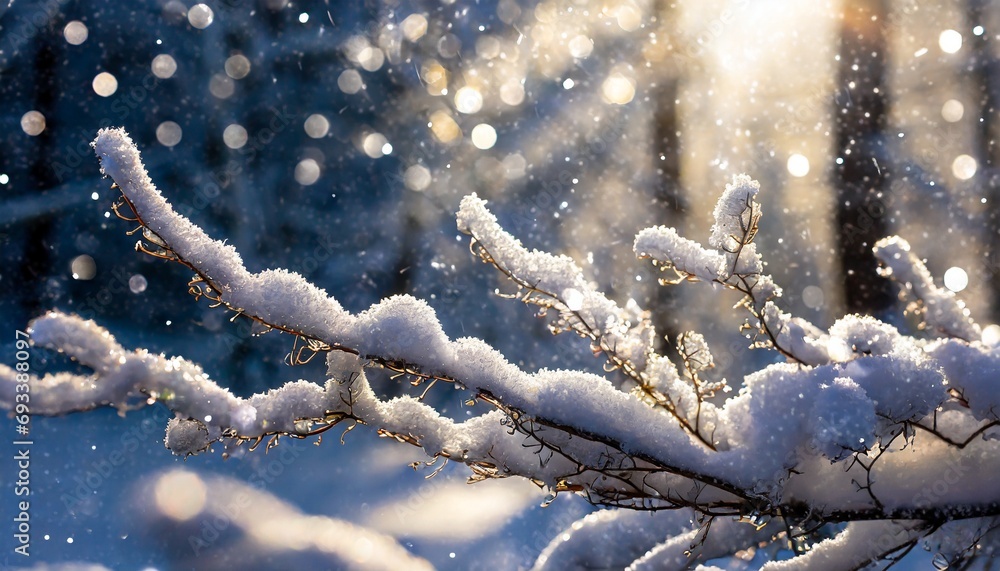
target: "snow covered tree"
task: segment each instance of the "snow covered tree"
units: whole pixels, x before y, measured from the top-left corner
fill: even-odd
[[[590,340],[593,352],[606,360],[608,376],[565,370],[522,371],[479,338],[449,339],[429,305],[408,295],[392,296],[355,315],[296,273],[283,270],[247,271],[238,253],[176,212],[152,183],[129,136],[122,129],[104,129],[93,143],[103,169],[122,193],[113,210],[140,236],[136,249],[191,269],[190,294],[254,322],[260,334],[275,330],[294,336],[291,365],[323,355],[329,372],[324,383],[301,379],[247,399],[236,397],[188,360],[126,349],[98,324],[55,311],[31,322],[33,343],[67,354],[93,373],[61,372],[38,378],[0,366],[0,405],[13,410],[18,393],[30,388],[32,415],[58,415],[110,405],[123,412],[155,403],[172,410],[164,444],[178,456],[266,442],[268,450],[283,437],[310,438],[336,427],[371,426],[384,435],[422,448],[428,456],[467,464],[473,481],[510,477],[527,478],[555,495],[571,491],[608,510],[591,514],[555,539],[536,561],[537,569],[563,569],[579,564],[636,569],[689,569],[719,558],[765,556],[765,569],[857,569],[902,559],[916,544],[935,552],[935,564],[958,567],[996,556],[1000,507],[998,427],[1000,423],[1000,348],[983,343],[981,330],[954,294],[938,286],[903,238],[886,237],[873,248],[883,275],[895,281],[924,334],[916,338],[867,315],[846,315],[825,331],[780,309],[781,289],[767,273],[754,241],[761,215],[758,184],[745,175],[734,177],[719,199],[707,248],[667,227],[646,228],[635,237],[634,253],[663,271],[661,283],[704,282],[726,297],[731,289],[748,316],[742,326],[752,347],[780,354],[785,359],[746,376],[736,387],[712,375],[713,351],[698,332],[677,336],[678,363],[657,352],[648,311],[632,300],[622,306],[598,291],[572,259],[529,249],[501,228],[483,200],[467,195],[457,215],[459,229],[470,236],[473,253],[507,277],[517,288],[516,297],[539,308],[554,333],[574,332]],[[448,383],[469,393],[469,407],[482,402],[490,411],[460,422],[446,417],[423,401],[433,386]],[[378,368],[395,371],[420,387],[421,395],[380,399],[366,372]]]

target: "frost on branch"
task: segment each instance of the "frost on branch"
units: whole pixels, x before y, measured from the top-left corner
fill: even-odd
[[[235,397],[189,361],[126,349],[95,323],[53,312],[31,323],[34,342],[67,353],[94,374],[55,373],[32,379],[33,413],[55,415],[109,405],[124,411],[158,402],[174,411],[165,442],[177,454],[315,436],[337,426],[371,425],[384,435],[421,448],[430,456],[466,463],[474,480],[515,476],[527,478],[555,493],[577,492],[596,505],[647,511],[679,509],[677,519],[656,515],[656,532],[622,548],[637,568],[679,567],[752,549],[792,550],[795,557],[783,565],[838,569],[815,552],[840,542],[853,545],[857,526],[838,523],[871,520],[903,538],[868,559],[889,558],[918,538],[939,537],[947,520],[969,521],[991,539],[993,518],[1000,514],[998,419],[1000,352],[982,344],[958,301],[936,289],[922,265],[902,253],[885,258],[894,278],[904,276],[914,297],[928,296],[928,323],[946,336],[935,340],[917,339],[869,316],[848,315],[826,330],[780,310],[780,293],[753,242],[760,222],[759,186],[746,176],[736,177],[720,198],[708,248],[664,228],[645,229],[636,237],[635,252],[687,281],[701,281],[738,294],[758,349],[776,351],[785,360],[746,375],[735,394],[713,374],[711,347],[698,332],[686,332],[675,340],[680,357],[676,363],[654,350],[655,331],[642,307],[630,300],[622,306],[599,291],[572,259],[528,249],[500,227],[482,199],[466,196],[457,215],[459,228],[472,236],[473,252],[515,284],[521,299],[547,312],[553,332],[571,331],[587,338],[608,363],[608,378],[578,371],[521,371],[479,338],[450,339],[428,304],[409,296],[390,297],[355,315],[300,275],[282,270],[249,273],[237,253],[176,213],[148,178],[134,145],[123,130],[102,130],[94,144],[103,168],[122,192],[115,210],[141,238],[138,250],[183,265],[195,274],[188,286],[192,296],[294,337],[293,365],[321,352],[329,370],[322,382],[298,380],[246,399]],[[492,410],[459,423],[444,416],[415,396],[382,399],[366,375],[374,367],[398,372],[426,391],[438,383],[451,383]],[[17,374],[0,366],[0,405],[13,408]],[[543,555],[556,567],[565,556],[555,543]],[[961,557],[973,557],[993,544],[977,540]],[[883,256],[901,242],[897,238],[880,247]]]

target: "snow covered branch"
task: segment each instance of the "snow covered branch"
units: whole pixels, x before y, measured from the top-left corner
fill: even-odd
[[[969,311],[953,292],[935,285],[929,271],[919,259],[911,252],[909,242],[899,237],[886,237],[875,244],[874,253],[883,266],[879,269],[882,276],[890,277],[901,285],[900,298],[909,302],[907,310],[923,317],[922,326],[950,337],[954,337],[968,341],[980,340],[982,333],[980,327],[971,319]]]
[[[757,349],[777,351],[785,360],[745,376],[735,396],[724,380],[713,379],[711,347],[698,332],[685,332],[677,338],[678,363],[656,352],[648,312],[631,300],[623,307],[600,292],[572,259],[528,249],[500,227],[484,201],[473,195],[462,200],[457,227],[472,237],[473,251],[519,288],[519,298],[548,312],[553,333],[571,331],[588,339],[609,364],[609,378],[578,371],[521,371],[479,338],[449,339],[430,306],[410,296],[392,296],[355,315],[298,274],[280,269],[249,273],[234,248],[211,238],[172,208],[148,177],[135,145],[121,129],[104,129],[93,143],[104,173],[113,178],[122,195],[114,212],[134,225],[139,251],[178,263],[195,272],[188,291],[265,327],[293,335],[304,347],[290,356],[293,364],[321,352],[329,370],[322,384],[302,379],[246,399],[236,397],[187,360],[125,349],[102,327],[69,314],[49,313],[30,324],[34,343],[68,354],[94,374],[52,373],[32,380],[32,413],[50,416],[110,405],[123,411],[160,402],[176,414],[167,427],[166,447],[181,455],[209,449],[316,436],[337,425],[370,425],[386,435],[471,467],[472,480],[518,475],[556,492],[576,492],[599,505],[657,512],[648,514],[600,516],[573,527],[579,535],[648,520],[655,531],[620,547],[636,568],[688,568],[709,558],[745,554],[767,544],[797,556],[773,567],[839,569],[893,556],[922,538],[943,532],[942,523],[961,519],[981,525],[1000,514],[1000,488],[991,483],[1000,467],[1000,349],[985,345],[962,303],[935,286],[929,273],[900,238],[885,239],[875,248],[888,276],[899,280],[939,339],[911,337],[870,316],[846,315],[826,331],[779,308],[781,290],[767,273],[754,241],[760,220],[759,185],[744,174],[734,178],[718,202],[708,248],[665,227],[644,229],[635,239],[634,253],[677,275],[663,282],[703,281],[741,294]],[[404,374],[417,384],[452,383],[493,410],[462,422],[448,419],[413,395],[381,400],[365,371],[380,367]],[[892,539],[848,562],[828,546],[852,546],[875,530]],[[17,375],[0,365],[0,407],[13,408]],[[537,566],[557,568],[569,561],[557,542],[545,551]]]

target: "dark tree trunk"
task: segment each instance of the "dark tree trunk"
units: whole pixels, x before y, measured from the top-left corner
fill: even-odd
[[[43,114],[49,124],[40,134],[29,140],[33,146],[30,173],[34,188],[30,191],[44,194],[57,187],[59,182],[54,173],[49,157],[53,156],[56,145],[53,134],[56,126],[56,96],[59,90],[57,72],[59,56],[56,45],[57,41],[39,34],[34,60],[35,88],[33,109]],[[37,315],[49,301],[38,292],[44,292],[46,277],[51,274],[53,262],[53,223],[51,214],[44,214],[27,224],[24,257],[20,260],[18,290],[22,296],[20,307],[26,310],[30,317]]]
[[[687,207],[680,184],[681,149],[676,101],[678,90],[678,79],[674,77],[664,77],[659,80],[659,86],[656,91],[653,135],[655,143],[653,149],[654,171],[656,175],[654,198],[656,205],[656,223],[680,228]],[[657,286],[653,301],[650,305],[651,319],[658,335],[657,348],[660,352],[669,351],[679,331],[676,317],[679,313],[674,288]],[[664,338],[670,340],[665,346]]]
[[[656,175],[654,196],[656,217],[656,223],[680,228],[688,207],[681,185],[681,168],[682,150],[677,102],[681,75],[679,65],[667,58],[672,63],[660,65],[654,93],[655,109],[653,119],[653,171]],[[681,328],[677,321],[677,316],[683,313],[676,307],[678,300],[673,287],[657,287],[650,304],[651,319],[657,333],[656,348],[661,353],[673,353],[673,343]],[[676,6],[668,0],[659,0],[656,5],[660,36],[665,40],[676,34]]]
[[[889,233],[886,206],[881,196],[882,192],[888,190],[889,162],[884,134],[889,104],[886,82],[887,39],[884,32],[887,19],[887,0],[848,0],[844,5],[839,56],[837,92],[835,98],[835,127],[837,146],[837,163],[834,173],[834,185],[839,193],[837,209],[837,244],[844,285],[844,297],[848,312],[881,314],[893,304],[888,281],[876,275],[877,262],[871,250],[875,242]]]
[[[655,142],[654,151],[655,171],[658,176],[655,198],[664,216],[672,226],[680,222],[687,208],[680,184],[681,145],[676,103],[679,81],[675,78],[664,78],[656,92],[657,105],[654,117],[654,130]]]

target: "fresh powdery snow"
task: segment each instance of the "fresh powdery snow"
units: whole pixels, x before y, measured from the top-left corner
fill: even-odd
[[[887,238],[875,247],[885,274],[899,281],[926,325],[925,334],[915,338],[869,316],[847,315],[826,330],[780,310],[781,290],[767,274],[753,240],[760,215],[759,184],[743,174],[734,178],[718,202],[707,248],[664,227],[645,229],[636,237],[634,252],[684,279],[742,292],[757,346],[781,352],[785,360],[747,375],[725,399],[726,385],[701,378],[712,362],[709,345],[694,331],[680,336],[677,347],[688,359],[678,365],[654,350],[655,330],[635,301],[621,306],[601,293],[571,258],[528,249],[500,227],[484,201],[473,194],[462,200],[457,227],[474,238],[474,252],[521,287],[524,299],[548,310],[553,330],[583,334],[620,372],[604,377],[577,371],[522,371],[481,339],[450,339],[429,305],[408,295],[390,297],[355,315],[300,275],[280,269],[249,273],[237,252],[177,213],[150,181],[134,144],[121,129],[104,129],[93,144],[105,173],[114,179],[147,235],[145,248],[196,271],[206,295],[263,324],[299,336],[327,355],[328,377],[322,384],[299,380],[247,399],[236,397],[187,360],[127,349],[95,323],[53,311],[31,324],[34,343],[64,352],[94,372],[89,376],[55,373],[32,379],[32,412],[51,416],[105,405],[126,409],[157,401],[175,411],[166,436],[168,448],[181,455],[278,435],[304,435],[338,422],[361,422],[439,456],[470,464],[478,478],[521,476],[555,491],[576,491],[598,505],[645,510],[684,508],[665,512],[608,511],[590,515],[554,541],[538,560],[537,569],[563,569],[582,560],[599,561],[610,548],[633,569],[681,568],[769,543],[776,551],[787,548],[786,527],[766,523],[777,514],[792,528],[823,527],[826,534],[796,556],[765,569],[855,569],[920,539],[948,533],[947,520],[964,519],[989,528],[987,516],[1000,515],[1000,445],[996,440],[1000,394],[1000,352],[981,343],[981,331],[954,295],[940,288],[903,239]],[[422,380],[455,383],[494,410],[457,423],[415,397],[380,398],[365,374],[370,367],[388,367]],[[0,404],[13,409],[17,373],[0,366]]]

